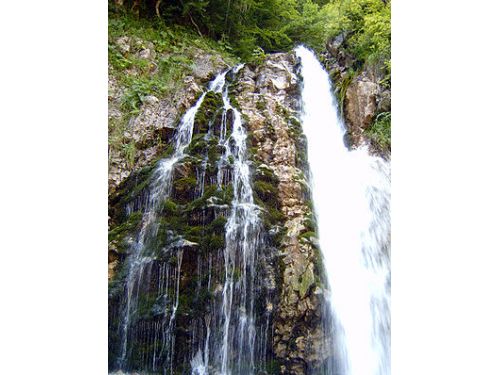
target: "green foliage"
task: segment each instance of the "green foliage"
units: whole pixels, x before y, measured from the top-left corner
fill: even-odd
[[[266,56],[265,52],[262,48],[257,46],[253,51],[251,56],[250,63],[252,63],[256,65],[259,65],[263,63]]]
[[[372,141],[372,144],[376,145],[380,150],[385,151],[391,149],[391,112],[384,112],[379,114],[376,118],[375,122],[365,132]]]
[[[299,13],[298,17],[291,19],[285,29],[295,44],[299,43],[303,43],[316,50],[319,51],[323,49],[327,38],[327,31],[326,26],[328,23],[330,15],[326,12],[320,6],[317,1],[306,0],[304,1],[298,2]]]
[[[136,150],[135,143],[136,142],[132,141],[131,142],[123,144],[122,143],[122,148],[125,155],[125,158],[129,166],[129,167],[133,167],[135,160]]]
[[[385,2],[381,0],[333,0],[332,2],[324,6],[321,12],[325,14],[328,21],[326,25],[326,32],[328,37],[334,37],[342,33],[346,34],[346,43],[348,51],[352,54],[362,63],[366,63],[377,67],[386,71],[386,81],[390,81],[391,16],[391,4],[390,0]]]
[[[390,1],[374,0],[215,0],[173,0],[168,2],[162,2],[160,8],[161,18],[151,23],[157,27],[163,22],[190,28],[193,32],[193,38],[200,40],[199,35],[205,35],[217,41],[218,47],[226,52],[235,53],[247,61],[259,62],[264,53],[287,50],[300,43],[304,43],[318,51],[323,49],[327,39],[345,31],[349,32],[349,48],[361,62],[382,63],[390,59]],[[173,43],[178,49],[183,47],[171,42],[177,41],[176,34],[180,28],[175,25],[162,33],[158,45],[166,51]],[[142,18],[148,18],[155,14],[154,1],[142,1],[138,10]],[[115,55],[116,65],[128,66],[130,62]],[[149,27],[146,31],[153,40],[158,35]]]

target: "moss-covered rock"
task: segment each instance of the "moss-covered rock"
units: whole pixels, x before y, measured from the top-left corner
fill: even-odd
[[[206,134],[211,124],[215,126],[220,126],[220,121],[219,116],[222,112],[223,104],[222,95],[211,91],[206,94],[202,104],[196,113],[195,118],[193,130],[193,134]]]

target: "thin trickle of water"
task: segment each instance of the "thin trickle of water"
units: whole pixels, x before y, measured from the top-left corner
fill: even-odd
[[[301,61],[301,73],[303,78],[302,97],[303,107],[302,122],[308,145],[308,159],[311,173],[313,201],[318,224],[319,240],[331,293],[330,302],[335,322],[336,363],[342,375],[390,375],[390,164],[382,159],[369,154],[367,146],[350,151],[344,144],[345,127],[339,113],[335,99],[331,91],[328,75],[312,52],[301,45],[295,50]]]
[[[224,109],[226,113],[231,109],[233,116],[232,133],[225,143],[225,150],[224,159],[233,163],[233,187],[234,195],[230,215],[226,225],[225,270],[225,281],[223,289],[223,301],[222,306],[223,318],[223,338],[220,352],[221,358],[221,374],[237,373],[242,374],[252,374],[254,370],[255,316],[254,306],[255,258],[260,239],[261,224],[258,207],[254,204],[250,178],[250,172],[247,158],[246,141],[246,132],[243,126],[240,112],[230,104],[227,86],[223,93]],[[236,71],[243,67],[239,66]]]
[[[262,247],[262,226],[259,216],[259,208],[254,204],[246,142],[246,133],[240,113],[231,103],[229,97],[229,82],[243,65],[218,75],[208,86],[208,91],[202,94],[193,107],[188,110],[182,118],[173,142],[175,148],[171,157],[159,161],[149,180],[149,184],[140,197],[127,207],[128,214],[143,213],[137,235],[132,244],[125,268],[127,274],[123,291],[119,330],[117,363],[113,368],[120,372],[138,371],[167,374],[172,374],[180,370],[175,366],[184,366],[183,373],[190,367],[191,374],[252,375],[264,368],[269,330],[269,317],[256,329],[256,287],[257,271],[255,266],[258,252]],[[181,313],[180,299],[185,298],[181,278],[182,269],[188,269],[193,263],[193,251],[183,251],[186,241],[161,227],[163,205],[171,194],[175,166],[187,156],[186,151],[192,141],[195,119],[208,92],[219,94],[222,98],[220,133],[216,134],[219,121],[210,122],[204,143],[215,141],[222,154],[216,164],[206,154],[196,167],[196,185],[193,190],[194,199],[205,196],[205,185],[218,187],[217,194],[232,194],[231,204],[220,204],[216,196],[206,197],[207,207],[200,209],[197,219],[202,223],[222,217],[226,218],[224,245],[209,254],[200,253],[195,257],[197,263],[192,271],[197,278],[193,291],[198,301],[203,301],[203,295],[211,295],[202,316],[191,316]],[[167,248],[157,249],[160,228],[162,236],[167,236]],[[176,326],[185,324],[189,318],[190,329],[187,333]],[[157,258],[161,254],[168,254],[168,258]],[[183,342],[182,351],[176,346]],[[188,334],[182,339],[175,337]]]
[[[192,375],[208,374],[210,365],[219,375],[240,374],[254,374],[256,370],[255,357],[256,348],[255,307],[255,261],[261,238],[262,225],[259,216],[259,208],[254,204],[246,144],[246,131],[243,125],[240,112],[231,105],[228,93],[228,86],[225,80],[220,79],[213,86],[214,92],[221,93],[224,105],[218,143],[224,150],[217,164],[217,186],[219,190],[226,184],[231,184],[234,194],[228,219],[225,228],[225,246],[223,254],[223,273],[222,300],[217,311],[213,311],[213,318],[209,314],[205,318],[206,331],[203,349],[200,347],[191,360]],[[244,65],[240,65],[233,69],[232,74],[236,74]],[[208,283],[209,290],[212,281],[210,271]],[[212,268],[212,257],[208,266]],[[210,335],[212,326],[215,334]],[[232,120],[229,125],[229,112]],[[227,173],[231,168],[231,174]],[[230,175],[232,179],[227,181]]]
[[[207,92],[204,92],[193,106],[183,116],[177,129],[174,141],[174,151],[171,157],[161,160],[152,175],[147,198],[144,202],[140,202],[139,209],[142,213],[141,227],[136,240],[131,247],[131,254],[128,261],[128,270],[125,288],[125,303],[120,321],[121,335],[121,346],[118,364],[118,369],[127,369],[127,361],[132,349],[129,344],[130,338],[129,330],[133,319],[137,311],[143,276],[145,272],[151,272],[152,259],[150,255],[152,245],[158,233],[158,215],[161,205],[171,193],[171,183],[174,166],[186,156],[184,152],[191,142],[195,117],[198,110],[202,104]],[[157,356],[166,356],[171,371],[175,340],[172,337],[179,300],[180,269],[182,262],[182,251],[177,252],[177,264],[173,271],[173,278],[171,274],[172,270],[165,264],[160,270],[159,284],[160,284],[158,297],[165,293],[173,283],[175,294],[164,307],[164,318],[160,326],[154,328],[155,335],[162,335],[162,348],[157,348],[156,341],[152,361],[152,368],[157,369]],[[216,77],[209,85],[209,91],[219,90],[219,86],[225,81],[225,72]],[[130,206],[126,209],[130,214],[135,207]]]

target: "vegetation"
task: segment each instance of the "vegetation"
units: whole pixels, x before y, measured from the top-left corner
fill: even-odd
[[[215,40],[226,49],[234,52],[246,60],[262,57],[262,53],[289,49],[298,43],[304,43],[314,48],[322,49],[327,39],[343,32],[350,33],[350,46],[355,55],[364,61],[388,60],[390,52],[390,0],[216,0],[210,1],[190,0],[161,2],[161,0],[137,0],[126,2],[115,0],[109,7],[114,12],[131,12],[143,18],[155,18],[170,25],[175,24],[189,27],[201,35],[205,35]]]
[[[349,51],[359,60],[363,63],[367,62],[371,64],[382,64],[390,73],[390,36],[391,32],[390,15],[390,8],[391,4],[390,0],[335,0],[330,2],[322,9],[327,15],[326,33],[329,37],[338,35],[342,33],[346,34],[346,43]]]
[[[384,112],[379,114],[376,118],[374,123],[369,127],[365,133],[371,139],[374,144],[378,146],[381,151],[385,151],[390,150],[391,146],[391,112]]]
[[[124,157],[130,168],[135,164],[137,146],[134,140],[126,137],[126,129],[131,117],[138,114],[143,103],[148,95],[153,95],[160,98],[165,97],[172,97],[182,87],[184,78],[192,73],[195,67],[195,56],[201,51],[214,57],[220,56],[225,61],[233,65],[239,60],[222,45],[207,37],[200,36],[189,27],[175,24],[167,26],[162,20],[143,18],[139,18],[128,12],[119,14],[111,10],[108,25],[108,51],[109,75],[124,91],[116,108],[124,115],[119,118],[110,117],[109,126],[109,147]],[[123,36],[129,38],[130,51],[124,50],[120,45],[120,40]],[[142,57],[137,52],[148,47],[153,55],[149,58]]]
[[[182,79],[193,69],[193,55],[197,49],[213,52],[222,56],[227,61],[236,62],[236,55],[244,61],[256,63],[262,62],[266,53],[289,50],[298,44],[303,43],[319,52],[324,50],[327,41],[339,35],[343,35],[345,49],[355,60],[347,78],[338,82],[340,86],[339,98],[341,102],[347,86],[362,68],[367,65],[382,73],[383,79],[379,83],[390,88],[391,76],[390,36],[391,32],[390,16],[391,0],[181,0],[110,0],[109,40],[109,53],[110,71],[126,89],[121,103],[122,109],[129,117],[137,113],[146,95],[165,97],[177,91],[182,83]],[[116,44],[116,39],[124,35],[140,38],[145,43],[152,42],[159,57],[153,62],[140,58],[133,54],[123,54]],[[110,122],[110,145],[122,154],[130,165],[134,163],[136,145],[131,141],[123,138],[126,119],[118,123]],[[390,139],[390,135],[385,134],[383,139]]]

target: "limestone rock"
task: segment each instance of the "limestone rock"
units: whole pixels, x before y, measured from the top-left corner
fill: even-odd
[[[345,95],[343,106],[344,114],[349,135],[347,143],[354,147],[358,146],[366,141],[363,132],[373,124],[377,115],[383,112],[389,112],[391,109],[391,95],[390,88],[385,87],[382,83],[385,74],[382,67],[365,64],[360,70],[359,65],[361,62],[356,60],[353,56],[349,54],[346,42],[348,34],[343,33],[327,41],[326,51],[322,56],[323,62],[333,81],[339,86],[343,81],[351,79],[350,71],[357,71],[356,75],[348,85]],[[371,152],[377,152],[375,147],[371,147]]]
[[[139,113],[131,118],[124,131],[124,140],[134,144],[135,152],[134,163],[128,163],[124,153],[110,148],[108,159],[108,191],[111,195],[117,188],[131,173],[149,164],[161,153],[172,138],[181,115],[193,104],[202,91],[203,84],[211,77],[227,66],[223,59],[219,56],[215,56],[199,50],[195,55],[193,75],[186,75],[182,81],[182,86],[172,97],[164,98],[148,95],[143,98]],[[116,43],[123,54],[133,53],[141,58],[149,60],[154,68],[158,57],[153,43],[144,41],[138,38],[125,36],[117,39]],[[123,122],[123,114],[120,107],[125,88],[121,86],[111,73],[108,82],[108,117],[110,121]],[[128,73],[132,75],[137,74],[132,68]],[[156,74],[153,70],[150,74]]]
[[[381,113],[384,112],[389,112],[391,109],[391,91],[386,89],[381,92],[377,99],[378,99],[377,108],[377,112]]]
[[[366,75],[362,75],[357,79],[348,87],[345,100],[346,118],[355,128],[366,129],[371,125],[377,110],[377,103],[378,85],[370,80]]]
[[[317,366],[329,355],[322,344],[325,340],[318,316],[321,295],[316,295],[310,291],[316,283],[319,271],[315,268],[313,260],[319,255],[312,245],[299,241],[299,236],[307,230],[306,220],[311,213],[305,198],[306,194],[307,184],[301,183],[304,174],[297,161],[298,152],[305,152],[305,143],[301,142],[299,134],[294,133],[290,124],[298,119],[300,106],[297,74],[294,70],[298,63],[295,54],[271,54],[263,64],[257,67],[244,66],[238,77],[239,89],[237,100],[242,109],[242,114],[247,120],[246,124],[251,135],[252,146],[256,149],[255,159],[258,173],[265,174],[271,173],[277,179],[277,199],[280,210],[284,217],[282,224],[286,232],[281,242],[279,254],[283,265],[281,276],[280,297],[275,309],[273,344],[274,353],[279,361],[281,374],[307,374],[308,368]]]
[[[131,47],[130,44],[131,39],[127,36],[125,36],[118,38],[116,41],[116,43],[122,53],[125,54],[129,52],[130,52]]]

